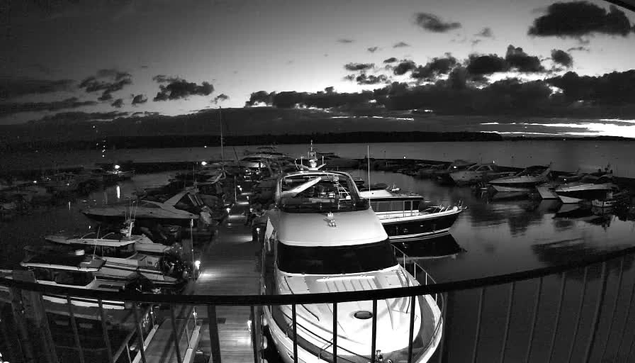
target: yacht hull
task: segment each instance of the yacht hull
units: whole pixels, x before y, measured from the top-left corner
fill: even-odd
[[[418,238],[440,234],[447,233],[455,222],[463,209],[454,206],[451,210],[429,214],[422,214],[418,213],[412,216],[404,216],[403,212],[381,213],[377,213],[380,220],[386,232],[391,240],[397,240]]]

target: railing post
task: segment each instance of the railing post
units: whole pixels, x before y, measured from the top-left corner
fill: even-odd
[[[578,306],[577,316],[575,320],[576,322],[573,333],[572,338],[570,349],[568,355],[567,362],[570,362],[572,357],[575,344],[577,337],[577,333],[579,328],[580,320],[579,318],[583,308],[584,299],[586,294],[587,281],[588,271],[588,266],[584,268],[584,272],[582,292],[580,299],[580,302]]]
[[[209,326],[209,332],[211,348],[212,363],[221,363],[220,340],[219,335],[218,324],[215,305],[207,305]]]
[[[108,334],[108,329],[107,329],[105,316],[102,299],[98,299],[98,303],[100,315],[101,325],[102,329],[102,333],[104,337],[104,345],[105,343],[108,358],[108,362],[113,363],[115,363],[114,362],[111,345],[110,340]]]
[[[553,355],[553,350],[555,346],[555,341],[557,336],[559,324],[560,317],[562,309],[562,303],[564,298],[564,294],[566,286],[566,271],[561,275],[561,279],[560,292],[556,311],[556,315],[554,325],[554,330],[551,339],[548,358],[548,363],[552,361],[551,360]]]
[[[79,358],[80,363],[85,363],[84,355],[79,336],[79,332],[78,332],[76,320],[74,315],[73,306],[71,300],[70,295],[66,295],[70,319],[70,323],[72,328],[75,343],[77,347]]]
[[[141,325],[137,308],[137,302],[133,300],[132,306],[137,332],[139,344],[139,352],[141,356],[141,360],[143,363],[147,363],[145,355],[144,339],[145,340],[141,326]]]
[[[604,357],[606,352],[606,349],[609,343],[613,325],[615,320],[615,314],[619,300],[620,296],[622,282],[623,278],[624,266],[624,257],[622,256],[620,260],[620,271],[617,284],[617,292],[615,300],[611,314],[611,320],[609,326],[607,330],[608,332],[605,344],[603,346],[602,352],[601,356],[600,361],[604,361]],[[617,357],[617,351],[616,354]]]
[[[251,323],[251,334],[254,363],[259,363],[259,357],[261,345],[260,343],[263,335],[261,329],[260,322],[261,324],[261,316],[258,309],[256,309],[254,305],[250,305]],[[257,307],[260,308],[260,306]]]
[[[473,351],[472,360],[473,363],[476,362],[477,358],[478,347],[480,338],[480,328],[482,316],[483,306],[484,295],[485,287],[481,287],[479,290],[479,299],[477,319],[476,328],[476,334]]]
[[[504,360],[507,343],[511,319],[511,315],[513,306],[513,301],[516,283],[512,282],[510,285],[508,300],[507,313],[505,325],[502,345],[501,349],[499,362],[504,363]]]
[[[626,329],[629,325],[629,321],[631,313],[631,308],[633,304],[635,296],[635,285],[634,283],[631,287],[631,292],[628,305],[627,306],[627,310],[621,335],[618,346],[616,352],[616,358],[618,357],[620,350],[621,352],[622,345],[624,341],[624,337],[626,333]]]
[[[173,304],[170,304],[171,323],[172,331],[172,337],[175,347],[175,351],[177,358],[177,362],[179,363],[183,363],[179,344],[180,340],[178,337],[176,326],[176,317]]]
[[[413,349],[414,329],[415,316],[416,304],[416,296],[412,295],[410,298],[410,308],[409,325],[409,329],[408,352],[408,363],[412,362]]]
[[[298,357],[297,336],[297,314],[296,305],[295,302],[292,306],[292,320],[293,342],[293,357],[294,363],[298,363]]]
[[[584,362],[589,362],[591,354],[592,349],[594,344],[598,329],[599,322],[599,318],[601,314],[605,295],[608,276],[607,271],[607,263],[605,260],[602,264],[601,281],[601,285],[598,291],[598,295],[596,309],[594,313],[592,330],[588,340],[588,343],[585,352],[585,357]]]
[[[534,337],[535,330],[537,323],[537,319],[539,312],[539,306],[541,298],[542,288],[544,278],[540,276],[537,290],[537,294],[535,300],[532,321],[532,323],[528,345],[524,361],[526,363],[528,363],[531,353]]]
[[[334,301],[333,306],[333,342],[332,340],[333,348],[333,363],[337,363],[337,338],[338,322],[337,318],[338,314],[338,303]]]
[[[373,298],[372,303],[372,318],[371,339],[372,339],[371,344],[371,362],[375,363],[376,359],[376,346],[377,324],[377,300]]]

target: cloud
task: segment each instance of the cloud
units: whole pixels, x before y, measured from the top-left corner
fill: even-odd
[[[160,83],[160,90],[152,101],[159,101],[176,100],[198,95],[201,96],[209,96],[214,90],[214,86],[207,82],[200,83],[200,85],[193,82],[189,82],[181,78],[175,77],[168,77],[160,75],[152,78],[157,82]]]
[[[134,96],[132,101],[131,104],[134,105],[146,103],[148,100],[146,96],[142,94],[140,94]]]
[[[444,33],[456,29],[461,28],[461,24],[457,22],[446,22],[442,21],[439,17],[433,14],[427,13],[416,13],[414,23],[425,30],[438,33]]]
[[[410,45],[409,44],[402,41],[399,42],[393,45],[393,48],[397,48],[410,47]]]
[[[387,59],[382,62],[386,64],[397,62],[397,58],[393,57],[391,57]]]
[[[123,105],[123,100],[124,99],[120,98],[116,100],[110,105],[113,107],[117,108],[121,108]]]
[[[469,56],[469,62],[467,66],[467,70],[470,74],[475,75],[487,75],[498,72],[504,72],[508,70],[509,66],[506,60],[494,54],[486,55],[477,55],[473,54]]]
[[[576,51],[580,51],[589,52],[590,50],[589,48],[582,46],[578,46],[576,47],[572,47],[566,50],[569,52]]]
[[[112,99],[111,93],[121,90],[126,86],[132,84],[132,78],[131,74],[114,69],[99,69],[94,76],[90,76],[81,81],[78,87],[85,90],[87,93],[102,92],[102,94],[99,99],[103,101]]]
[[[404,60],[394,67],[393,72],[396,75],[402,75],[410,71],[414,70],[416,67],[416,63],[410,60]]]
[[[352,71],[362,71],[370,69],[374,67],[374,63],[349,63],[344,66],[345,70]]]
[[[111,93],[104,92],[98,99],[100,101],[109,101],[113,99],[113,97]]]
[[[550,5],[546,10],[546,14],[535,19],[532,26],[528,29],[528,35],[544,37],[550,36],[579,38],[586,35],[591,35],[596,33],[617,36],[626,36],[634,30],[624,12],[611,4],[608,12],[603,8],[590,2],[582,1],[575,1],[573,2],[558,2]]]
[[[447,74],[458,64],[457,59],[447,53],[445,57],[436,57],[429,61],[426,65],[417,67],[411,74],[412,78],[423,80],[433,80],[440,75]]]
[[[228,95],[224,94],[220,94],[216,96],[212,101],[215,104],[219,104],[217,103],[222,102],[228,100],[230,97]]]
[[[129,116],[127,112],[112,111],[110,112],[62,112],[45,116],[38,120],[31,121],[28,123],[57,123],[61,124],[66,123],[72,123],[90,121],[109,121],[119,117]]]
[[[563,50],[553,49],[551,52],[551,59],[552,59],[554,63],[559,64],[565,67],[570,68],[573,64],[573,59],[571,55]]]
[[[380,75],[378,76],[372,75],[361,74],[355,78],[355,81],[360,85],[372,85],[382,83],[386,83],[388,79],[386,75]]]
[[[245,106],[248,107],[260,105],[262,104],[267,105],[271,105],[272,101],[273,93],[269,93],[265,91],[259,91],[251,94],[250,99],[246,102]]]
[[[574,72],[568,72],[561,76],[551,78],[547,80],[548,83],[561,89],[566,100],[572,102],[583,101],[599,105],[622,105],[633,104],[635,99],[635,69],[623,72],[614,72],[598,76],[580,76]]]
[[[371,53],[373,53],[377,51],[378,49],[379,51],[379,47],[375,46],[367,48],[367,52],[368,51]]]
[[[30,79],[13,79],[9,78],[7,79],[3,79],[0,85],[0,99],[4,100],[19,97],[24,95],[39,94],[46,94],[69,90],[74,81],[68,79],[56,80]]]
[[[486,27],[479,32],[474,35],[478,37],[489,38],[493,38],[493,33],[491,29],[492,28]]]
[[[354,42],[355,41],[351,39],[341,38],[343,39],[338,39],[337,42],[340,43],[345,44],[349,44]]]
[[[505,60],[509,65],[510,67],[515,69],[521,72],[541,72],[545,70],[541,63],[539,58],[535,56],[530,56],[524,52],[522,48],[509,45],[506,54]]]
[[[152,80],[158,83],[169,83],[173,82],[182,81],[183,79],[179,77],[170,76],[162,75],[157,75],[153,77]]]
[[[0,117],[2,117],[14,114],[26,112],[53,111],[76,108],[87,106],[92,106],[98,103],[95,101],[80,101],[78,98],[74,97],[59,101],[47,102],[7,103],[0,103]]]

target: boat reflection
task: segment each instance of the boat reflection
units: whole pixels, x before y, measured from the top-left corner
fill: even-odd
[[[393,245],[405,253],[410,260],[445,258],[456,258],[457,255],[468,251],[461,247],[450,233],[446,233],[432,238],[414,239],[402,242],[392,242]]]

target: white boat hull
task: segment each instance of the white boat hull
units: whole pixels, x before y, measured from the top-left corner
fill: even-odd
[[[532,190],[532,188],[527,187],[513,186],[513,184],[509,184],[511,185],[493,185],[493,188],[498,192],[528,192]]]
[[[554,186],[547,184],[544,184],[536,186],[536,189],[543,200],[550,200],[559,199],[557,194],[556,194],[554,190]]]
[[[563,204],[576,204],[580,203],[585,200],[584,199],[571,197],[569,196],[558,194],[558,196],[560,200]]]

